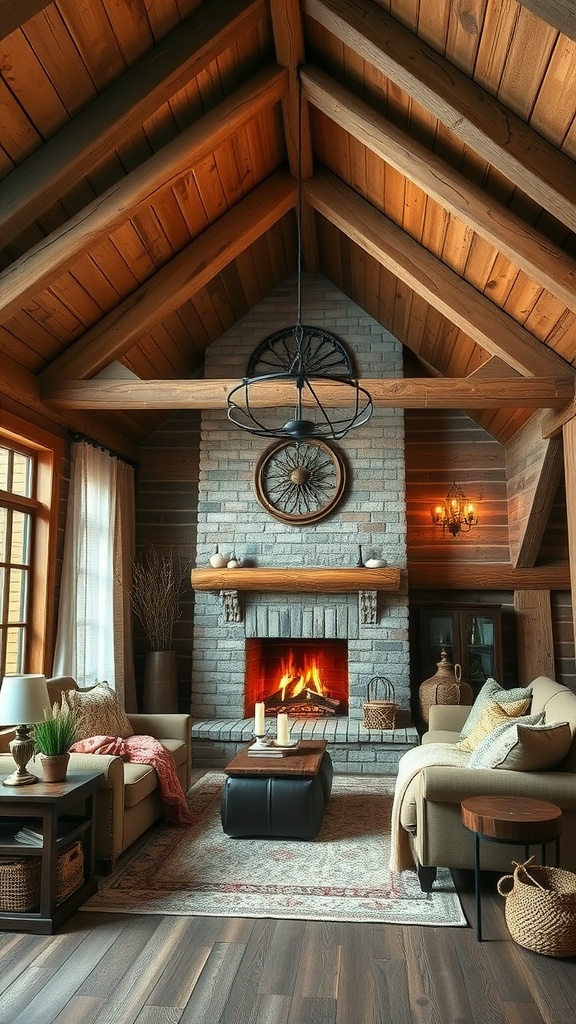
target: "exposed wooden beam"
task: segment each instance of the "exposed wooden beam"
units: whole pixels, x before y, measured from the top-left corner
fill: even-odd
[[[143,333],[159,322],[166,313],[175,309],[208,282],[292,208],[296,201],[296,181],[286,172],[281,171],[272,175],[163,267],[151,278],[139,287],[42,371],[46,377],[91,377],[113,359],[118,359],[136,343]]]
[[[300,0],[269,0],[277,62],[288,70],[289,82],[287,95],[283,101],[284,128],[289,166],[294,178],[309,178],[313,173],[313,152],[308,104],[304,101],[299,82],[299,71],[305,60],[304,38]],[[300,240],[306,268],[310,272],[317,271],[319,263],[316,225],[314,212],[304,203],[300,211]]]
[[[378,6],[368,0],[303,0],[304,11],[342,42],[423,105],[474,150],[563,223],[576,232],[576,188],[573,162],[497,100]]]
[[[112,186],[50,235],[32,248],[0,274],[0,322],[5,322],[39,289],[45,287],[72,264],[82,252],[86,251],[164,189],[170,189],[182,174],[210,153],[265,108],[279,101],[287,89],[287,73],[279,68],[270,68],[259,73],[213,110],[179,135],[145,162]]]
[[[542,20],[570,38],[576,41],[576,11],[574,0],[520,0],[521,5],[525,7]]]
[[[524,407],[546,407],[562,400],[567,392],[574,393],[573,380],[509,379],[472,382],[468,379],[440,378],[431,380],[422,378],[385,380],[373,379],[359,381],[371,394],[374,404],[380,407],[437,409],[446,408],[460,408],[468,402],[479,408]],[[228,393],[241,382],[235,379],[185,380],[64,380],[51,377],[43,381],[41,391],[42,399],[70,408],[117,409],[226,409]],[[294,405],[295,388],[292,383],[263,381],[251,387],[251,405],[255,408],[270,408]],[[348,393],[341,385],[315,381],[314,390],[327,407],[338,408],[351,403]],[[305,390],[302,397],[303,406],[309,407],[314,404]]]
[[[5,245],[12,240],[131,132],[137,128],[173,95],[217,58],[224,49],[235,44],[239,36],[265,17],[267,5],[263,0],[207,0],[184,22],[171,32],[90,103],[85,109],[53,136],[4,179],[0,204],[0,234]]]
[[[562,429],[566,423],[576,417],[576,397],[556,413],[549,413],[543,418],[542,427],[542,436],[545,438],[558,436],[562,433]]]
[[[574,634],[574,641],[576,645],[576,517],[575,513],[576,505],[576,417],[563,426],[563,446],[566,493],[566,502],[568,529],[569,562],[570,570],[572,607]]]
[[[127,436],[105,417],[93,412],[87,414],[83,411],[61,414],[60,410],[44,403],[40,396],[40,382],[38,377],[15,362],[6,355],[2,354],[2,373],[0,381],[0,408],[10,402],[46,420],[54,422],[67,429],[73,429],[86,434],[113,450],[117,451],[134,460],[138,458],[138,448],[133,439]]]
[[[530,567],[534,565],[548,521],[562,471],[562,447],[559,439],[542,439],[542,413],[532,416],[528,422],[506,445],[507,492],[510,553],[512,564],[516,567]]]
[[[409,565],[408,570],[409,587],[416,589],[478,590],[512,590],[529,589],[560,590],[565,591],[570,590],[570,571],[568,566],[546,566],[524,569],[517,569],[507,564],[490,564],[475,562],[462,562],[452,563],[447,559],[437,562],[422,562]]]
[[[39,13],[50,4],[53,0],[9,0],[0,0],[0,41],[7,37],[8,35],[23,25],[34,16]]]
[[[555,679],[554,649],[550,590],[535,590],[525,589],[514,592],[514,602],[518,663],[518,683],[524,687],[541,674]]]
[[[422,189],[437,202],[467,224],[537,282],[576,311],[576,261],[476,185],[467,179],[438,156],[397,127],[321,70],[307,66],[301,73],[306,98],[360,142]]]
[[[569,375],[575,372],[562,358],[539,341],[501,309],[479,292],[331,173],[323,171],[304,184],[304,195],[311,205],[352,240],[405,283],[492,355],[496,355],[524,375],[547,376],[551,374]]]

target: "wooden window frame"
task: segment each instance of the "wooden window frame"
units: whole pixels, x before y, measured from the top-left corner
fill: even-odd
[[[55,605],[58,520],[62,458],[64,447],[64,439],[13,415],[2,412],[0,419],[0,442],[33,457],[35,464],[35,493],[32,499],[10,494],[11,505],[34,515],[34,534],[31,554],[30,591],[26,636],[25,672],[49,674],[53,654],[56,610]]]

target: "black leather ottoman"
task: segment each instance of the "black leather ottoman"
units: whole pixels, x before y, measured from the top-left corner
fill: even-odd
[[[231,837],[271,837],[310,840],[316,837],[322,824],[325,806],[331,793],[333,774],[333,767],[329,754],[324,752],[317,774],[312,776],[291,775],[281,776],[250,775],[228,776],[223,787],[221,807],[221,819],[224,832]]]

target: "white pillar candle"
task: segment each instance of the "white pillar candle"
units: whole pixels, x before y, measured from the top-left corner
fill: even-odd
[[[279,713],[277,716],[277,743],[282,746],[286,746],[289,742],[288,723],[288,717],[286,713]]]
[[[254,732],[256,736],[263,736],[265,733],[265,706],[264,702],[257,702],[255,705],[255,717]]]

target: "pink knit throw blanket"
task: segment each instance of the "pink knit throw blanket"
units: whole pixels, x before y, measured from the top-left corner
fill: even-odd
[[[173,824],[182,825],[190,825],[195,820],[188,807],[183,789],[177,774],[173,757],[154,736],[134,735],[125,739],[119,737],[99,735],[81,740],[71,746],[71,752],[114,755],[121,757],[124,761],[151,765],[157,773],[161,796],[165,805],[166,820]]]

